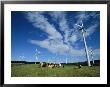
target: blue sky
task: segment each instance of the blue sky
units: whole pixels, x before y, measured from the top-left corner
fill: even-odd
[[[92,49],[94,54],[93,57],[95,59],[100,59],[100,12],[98,11],[53,11],[12,11],[11,14],[11,54],[12,60],[16,60],[33,61],[39,61],[58,62],[66,62],[66,60],[69,62],[76,62],[85,61],[87,60],[86,57],[84,44],[81,31],[79,31],[79,27],[76,24],[80,25],[83,22],[84,27],[86,31],[85,34],[87,45],[89,50]],[[91,60],[91,55],[90,58]]]

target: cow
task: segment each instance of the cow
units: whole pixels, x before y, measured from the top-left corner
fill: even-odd
[[[56,67],[56,64],[52,63],[49,63],[48,66],[49,68],[53,68]]]
[[[49,65],[45,62],[40,62],[40,67],[42,68],[43,67],[47,67]]]
[[[83,66],[79,65],[78,68],[81,68]]]
[[[52,68],[59,67],[57,68],[61,67],[61,63],[57,64],[52,63],[40,62],[40,67],[42,68],[43,67],[47,67]]]

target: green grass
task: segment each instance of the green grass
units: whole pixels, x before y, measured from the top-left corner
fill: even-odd
[[[100,75],[100,66],[96,66],[90,67],[86,66],[82,66],[82,68],[78,69],[77,66],[73,65],[65,65],[65,66],[63,69],[62,67],[58,68],[49,68],[45,67],[43,68],[39,68],[39,65],[37,64],[12,64],[11,67],[11,76],[14,77],[99,77]]]

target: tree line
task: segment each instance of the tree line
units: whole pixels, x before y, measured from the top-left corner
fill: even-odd
[[[81,62],[69,63],[60,63],[63,65],[78,65],[87,66],[87,61],[83,61],[85,62]],[[34,62],[22,61],[11,61],[11,63],[22,64],[39,64],[41,62]],[[90,62],[91,64],[96,66],[99,66],[100,64],[100,60],[94,60],[94,64],[93,64],[91,60]]]

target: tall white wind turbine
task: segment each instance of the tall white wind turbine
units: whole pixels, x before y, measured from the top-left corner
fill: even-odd
[[[76,25],[80,28],[78,29],[82,32],[84,44],[85,46],[86,55],[88,63],[88,66],[91,66],[90,61],[88,50],[85,38],[85,32],[86,32],[83,25],[83,22],[81,20],[81,25],[77,24]]]

